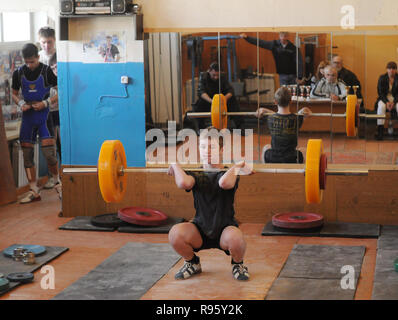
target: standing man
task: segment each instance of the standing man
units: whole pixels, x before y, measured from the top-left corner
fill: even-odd
[[[57,86],[57,79],[50,67],[39,62],[38,48],[32,43],[23,45],[22,54],[25,64],[13,72],[12,79],[12,99],[23,113],[19,139],[22,147],[25,171],[30,185],[30,190],[20,202],[25,203],[41,200],[38,187],[36,181],[36,170],[34,162],[34,146],[38,134],[41,140],[41,149],[47,161],[49,171],[56,181],[55,189],[60,193],[62,189],[58,171],[58,163],[54,144],[52,122],[47,120],[49,113],[49,105],[53,103],[59,98],[56,95],[50,99],[50,88]],[[22,98],[18,94],[21,88]]]
[[[38,34],[39,38],[39,42],[41,46],[42,50],[40,50],[38,54],[40,55],[39,61],[44,64],[49,65],[49,61],[51,57],[55,54],[56,50],[55,40],[55,31],[53,28],[49,27],[42,27],[41,29],[40,27]]]
[[[286,32],[279,32],[279,40],[266,41],[253,37],[249,37],[244,33],[239,36],[255,46],[258,42],[259,47],[269,50],[272,52],[276,66],[276,72],[278,73],[279,77],[280,86],[285,85],[293,85],[298,83],[302,84],[303,68],[303,59],[300,50],[291,42],[287,39],[288,33]]]
[[[56,59],[56,44],[55,31],[53,28],[45,26],[39,29],[38,35],[40,44],[42,49],[39,52],[39,62],[40,62],[46,65],[51,66],[51,59]],[[49,106],[50,111],[48,121],[52,121],[52,124],[48,124],[49,128],[51,125],[54,129],[54,139],[56,143],[56,149],[58,149],[58,152],[61,156],[60,141],[60,136],[56,133],[59,132],[59,122],[58,99],[56,99],[54,103]],[[57,182],[55,177],[50,175],[49,179],[43,187],[46,189],[53,189]],[[57,95],[57,86],[51,88],[50,95],[52,97]],[[56,77],[58,74],[54,73]],[[56,60],[55,61],[55,68],[56,66]],[[53,72],[55,70],[52,68]]]

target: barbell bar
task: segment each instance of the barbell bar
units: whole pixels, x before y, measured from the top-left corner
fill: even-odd
[[[258,112],[228,112],[227,107],[226,100],[223,94],[215,94],[213,97],[211,107],[211,112],[187,112],[187,118],[202,118],[211,117],[212,126],[220,130],[227,128],[228,116],[256,116]],[[385,115],[380,115],[360,113],[357,104],[357,96],[355,95],[347,95],[346,102],[346,113],[341,114],[321,113],[313,113],[307,116],[318,117],[346,118],[346,132],[347,136],[352,137],[356,135],[356,129],[359,125],[359,118],[376,119],[385,119]],[[265,113],[266,116],[274,113]]]
[[[122,144],[119,140],[107,140],[102,144],[98,160],[97,168],[63,168],[63,174],[93,173],[97,173],[101,194],[105,202],[120,202],[123,198],[127,188],[127,175],[124,173],[151,173],[149,172],[161,173],[168,172],[168,168],[141,168],[127,167],[126,157],[124,148]],[[322,193],[326,186],[326,175],[368,175],[368,170],[356,169],[327,169],[327,157],[323,152],[323,144],[321,139],[309,139],[307,144],[306,163],[304,168],[297,169],[285,168],[274,168],[263,165],[259,165],[254,168],[254,172],[281,174],[305,174],[305,190],[307,203],[320,203],[322,199]],[[229,167],[221,169],[211,169],[182,167],[183,170],[190,171],[206,172],[217,171],[227,171]]]
[[[211,112],[188,112],[186,117],[193,118],[206,118],[211,117]],[[311,113],[311,114],[307,116],[320,117],[328,117],[345,118],[347,114],[343,113],[342,114],[320,113]],[[223,113],[223,115],[230,116],[256,116],[258,112],[225,112],[227,113]],[[387,117],[384,115],[372,114],[360,113],[359,116],[360,118],[379,119],[384,119]],[[274,112],[267,112],[262,114],[265,115],[265,116],[275,114]],[[295,115],[299,115],[298,113],[295,113]],[[304,115],[305,114],[300,114],[300,115]]]

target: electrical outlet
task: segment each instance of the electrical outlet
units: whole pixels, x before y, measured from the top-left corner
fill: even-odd
[[[129,82],[129,77],[127,76],[121,76],[121,83],[124,84],[128,84]]]

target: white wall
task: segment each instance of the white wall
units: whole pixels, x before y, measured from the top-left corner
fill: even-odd
[[[355,10],[355,22],[357,27],[378,26],[397,26],[398,6],[398,1],[394,0],[300,0],[249,0],[245,1],[239,0],[139,0],[138,3],[142,3],[144,18],[144,26],[147,31],[168,31],[187,30],[199,28],[215,29],[252,28],[256,29],[275,27],[302,27],[306,26],[313,27],[329,27],[334,26],[339,27],[342,17],[341,8],[346,5],[352,5]]]
[[[355,22],[357,27],[379,26],[397,26],[398,0],[303,0],[299,1],[295,0],[163,0],[135,0],[135,3],[141,4],[144,17],[144,26],[147,31],[178,31],[194,29],[247,28],[254,28],[309,27],[339,27],[342,17],[341,8],[346,5],[352,5],[355,10]],[[59,0],[0,0],[0,11],[47,11],[50,17],[57,21]]]

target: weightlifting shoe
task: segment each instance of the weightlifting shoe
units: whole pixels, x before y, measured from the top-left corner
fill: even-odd
[[[236,263],[238,264],[233,264],[232,271],[233,277],[237,280],[241,280],[246,281],[244,280],[249,280],[250,276],[248,272],[248,271],[247,267],[242,264],[244,263]]]
[[[20,200],[20,204],[25,204],[41,200],[40,194],[35,192],[32,190],[30,190],[25,196],[25,197]]]
[[[195,274],[201,273],[202,272],[200,262],[196,263],[185,261],[185,263],[181,269],[176,273],[175,278],[177,280],[187,279]]]
[[[50,177],[46,183],[43,187],[45,189],[50,189],[54,188],[57,182],[54,177]]]

